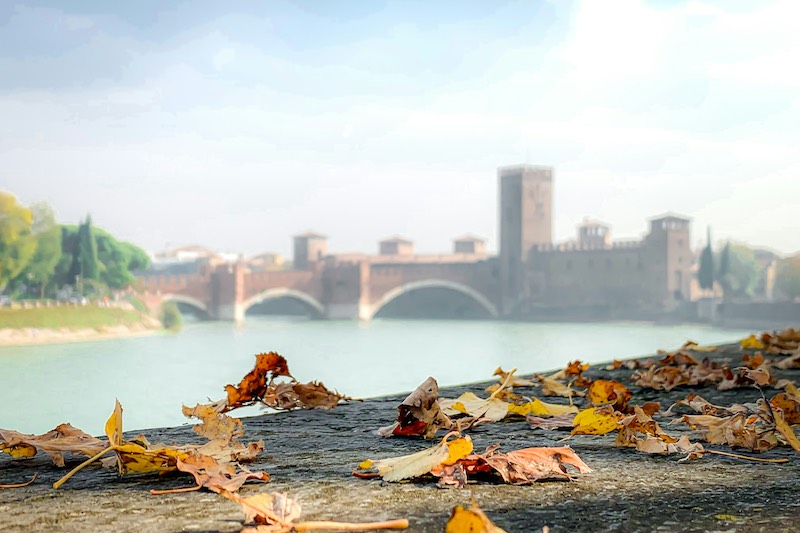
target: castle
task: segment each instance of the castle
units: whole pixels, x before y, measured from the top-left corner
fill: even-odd
[[[561,311],[566,314],[629,315],[633,313],[658,314],[672,310],[689,297],[692,278],[693,255],[690,246],[690,220],[670,213],[650,220],[649,232],[642,241],[612,242],[608,225],[587,220],[579,226],[576,241],[556,245],[552,238],[552,203],[553,169],[549,167],[518,165],[499,169],[499,268],[501,279],[500,305],[503,316],[555,316]]]
[[[671,214],[651,219],[649,233],[639,242],[612,242],[608,225],[586,220],[579,228],[577,241],[554,245],[552,235],[553,169],[548,167],[521,165],[499,169],[499,253],[495,257],[486,252],[483,240],[469,235],[455,239],[452,253],[435,255],[415,254],[412,242],[399,236],[381,240],[377,254],[329,254],[326,236],[311,232],[295,235],[293,265],[288,270],[272,255],[231,261],[205,257],[199,268],[177,271],[177,265],[141,274],[141,286],[154,301],[173,300],[192,306],[212,318],[242,320],[250,307],[271,299],[289,297],[304,304],[312,315],[322,318],[370,320],[391,305],[397,306],[405,294],[426,290],[428,301],[419,300],[409,308],[412,316],[420,316],[434,303],[431,294],[460,293],[465,317],[470,305],[489,317],[549,319],[598,318],[653,318],[672,311],[689,298],[692,276],[689,219]]]

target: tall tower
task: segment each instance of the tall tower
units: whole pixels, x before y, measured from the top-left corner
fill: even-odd
[[[327,254],[327,239],[325,236],[311,232],[294,235],[294,249],[293,270],[311,270],[314,264],[323,259]]]
[[[499,247],[502,312],[507,315],[512,313],[523,291],[524,265],[533,246],[552,244],[552,185],[553,171],[552,167],[525,165],[498,168],[499,192]]]

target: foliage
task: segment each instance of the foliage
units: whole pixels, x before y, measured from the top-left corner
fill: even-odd
[[[181,313],[176,303],[171,301],[167,301],[162,304],[160,319],[164,328],[171,331],[179,331],[182,327],[183,322]]]
[[[72,251],[72,260],[68,276],[70,281],[75,283],[76,287],[84,280],[100,280],[100,265],[98,261],[97,243],[95,239],[90,216],[87,216],[86,220],[79,226],[75,246]]]
[[[31,210],[19,204],[14,196],[0,191],[0,291],[4,289],[8,283],[21,273],[36,252],[36,240],[32,232],[33,216]]]
[[[722,287],[725,299],[740,298],[748,298],[752,297],[761,273],[752,250],[746,246],[728,242],[722,252],[717,278]]]
[[[778,262],[775,283],[778,290],[788,297],[794,299],[800,297],[800,255],[796,255],[792,257],[782,259]]]
[[[55,219],[52,208],[47,203],[35,203],[30,208],[33,216],[32,223],[32,233],[36,241],[36,249],[35,253],[23,271],[16,278],[28,283],[36,283],[39,287],[39,297],[43,298],[46,286],[52,280],[56,267],[62,255],[61,230]]]
[[[709,290],[713,289],[715,279],[714,264],[714,259],[709,230],[708,241],[701,255],[698,273],[698,281],[701,288],[705,290]]]
[[[129,296],[127,299],[128,301],[133,307],[135,309],[141,313],[145,314],[149,313],[149,309],[147,305],[139,298],[135,296]]]

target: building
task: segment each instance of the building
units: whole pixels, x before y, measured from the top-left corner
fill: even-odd
[[[327,237],[313,232],[308,231],[294,236],[293,267],[296,270],[312,270],[314,266],[324,259],[327,254]]]
[[[693,257],[690,245],[690,220],[679,215],[667,214],[651,219],[648,232],[642,240],[613,242],[609,225],[586,219],[578,228],[577,240],[559,244],[552,243],[552,168],[523,165],[499,169],[500,245],[499,263],[502,311],[505,316],[533,316],[552,317],[563,316],[632,317],[668,313],[690,297]]]
[[[484,239],[470,235],[465,235],[454,240],[454,253],[457,254],[482,255],[486,255],[486,245]]]
[[[379,241],[379,255],[383,256],[386,255],[392,255],[409,256],[414,255],[413,246],[413,242],[398,236],[395,236]]]

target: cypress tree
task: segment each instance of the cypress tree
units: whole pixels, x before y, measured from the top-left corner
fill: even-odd
[[[705,290],[709,290],[713,289],[715,278],[713,252],[711,242],[710,227],[707,233],[707,245],[704,249],[701,255],[698,273],[698,281],[701,288]]]
[[[82,280],[95,280],[99,279],[99,270],[97,248],[97,244],[93,232],[91,222],[91,218],[88,214],[86,220],[79,227],[75,246],[73,250],[72,261],[70,272],[70,282],[77,282],[78,279]]]

